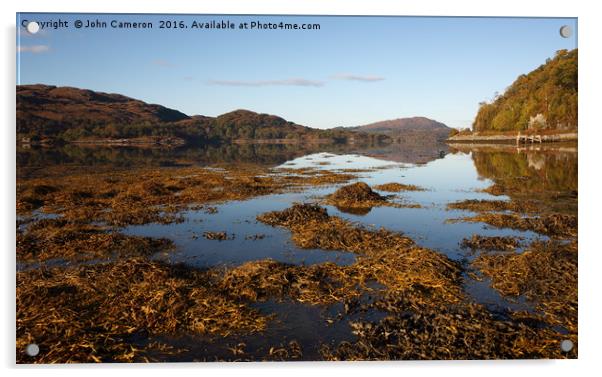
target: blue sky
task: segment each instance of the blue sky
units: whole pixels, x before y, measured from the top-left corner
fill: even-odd
[[[69,21],[69,28],[45,29],[32,36],[19,26],[17,34],[17,84],[43,83],[60,86],[70,86],[121,94],[176,109],[190,115],[199,114],[213,116],[241,108],[278,115],[299,124],[320,128],[360,125],[382,120],[413,116],[426,116],[456,127],[466,127],[472,123],[480,101],[491,99],[495,92],[502,92],[519,75],[533,70],[560,49],[577,48],[577,19],[498,18],[254,16],[186,15],[133,15],[17,14],[17,26],[24,19],[41,22],[62,20]],[[159,20],[182,20],[189,27],[194,20],[199,22],[229,20],[237,26],[242,22],[320,23],[320,30],[238,30],[159,29]],[[153,29],[74,29],[74,20],[98,20],[109,23],[113,20],[124,21],[153,22]],[[574,32],[572,38],[561,38],[559,28],[569,24]]]

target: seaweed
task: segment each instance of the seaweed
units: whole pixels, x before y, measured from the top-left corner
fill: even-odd
[[[370,212],[373,207],[384,206],[399,208],[421,208],[421,205],[414,203],[402,203],[389,201],[389,197],[381,195],[370,188],[370,186],[363,182],[359,182],[341,187],[332,194],[328,195],[323,201],[323,203],[332,205],[342,212],[360,215],[364,215]]]
[[[155,238],[126,235],[97,225],[75,223],[61,218],[55,219],[42,219],[31,223],[22,231],[17,231],[16,250],[17,260],[21,262],[42,262],[55,259],[75,261],[79,262],[102,259],[109,259],[138,256],[149,256],[159,252],[167,252],[173,249],[173,241],[163,238]]]
[[[557,238],[572,238],[577,236],[577,228],[578,224],[577,216],[565,214],[552,214],[533,217],[524,217],[515,214],[493,213],[482,213],[472,217],[460,219],[461,221],[476,222],[483,222],[499,228],[509,228],[521,230],[527,230]]]
[[[496,319],[480,305],[469,303],[448,306],[441,302],[438,307],[423,306],[416,310],[407,310],[413,303],[400,296],[399,300],[391,302],[389,307],[395,309],[394,313],[377,322],[350,322],[354,333],[358,339],[352,342],[342,342],[334,347],[327,345],[322,346],[321,353],[326,360],[434,360],[489,359],[528,359],[577,357],[576,347],[568,354],[562,352],[559,345],[564,338],[576,341],[576,337],[563,335],[550,329],[527,325],[519,321],[513,322]]]
[[[465,200],[458,202],[450,203],[446,206],[450,209],[466,210],[475,212],[496,211],[511,211],[521,213],[534,212],[538,212],[538,207],[534,201],[513,201],[491,200]]]
[[[477,234],[473,234],[471,238],[465,238],[460,242],[461,246],[465,248],[469,248],[475,250],[491,250],[510,251],[520,247],[521,243],[519,237],[505,236],[493,236],[489,237],[481,236]]]
[[[250,306],[257,301],[275,300],[341,308],[336,320],[348,321],[356,340],[321,346],[321,356],[327,360],[548,358],[577,357],[577,349],[562,354],[559,341],[570,338],[577,345],[577,242],[543,241],[532,243],[522,255],[510,252],[521,245],[518,238],[473,236],[462,241],[463,246],[481,250],[502,250],[506,253],[482,253],[471,264],[491,279],[492,287],[506,297],[524,296],[538,304],[538,313],[506,311],[503,317],[472,301],[464,290],[466,267],[431,249],[421,247],[401,233],[363,226],[329,214],[327,209],[315,204],[295,204],[287,209],[258,215],[259,222],[288,229],[292,240],[299,248],[343,251],[355,254],[354,264],[344,266],[331,263],[292,265],[268,259],[201,270],[184,265],[172,265],[148,258],[156,253],[171,251],[174,244],[169,240],[130,236],[119,232],[119,227],[152,222],[168,223],[181,221],[181,211],[193,208],[213,213],[212,204],[287,191],[310,185],[337,185],[354,179],[356,175],[311,169],[212,169],[191,167],[174,169],[146,169],[109,173],[74,174],[62,177],[19,180],[17,188],[17,210],[23,217],[17,223],[17,257],[20,262],[43,262],[55,259],[95,262],[84,265],[29,269],[17,272],[17,362],[73,362],[154,361],[183,351],[156,336],[202,335],[214,340],[233,336],[232,358],[250,360],[297,360],[304,357],[299,342],[287,340],[265,349],[265,355],[248,356],[240,337],[267,330],[271,318]],[[497,201],[452,202],[449,207],[482,212],[463,221],[482,221],[495,226],[535,231],[556,238],[574,238],[577,234],[577,216],[552,213],[529,217],[499,211],[526,213],[542,211],[534,201]],[[340,187],[324,202],[360,214],[374,206],[403,206],[372,190],[365,182]],[[392,182],[374,189],[395,192],[419,188]],[[354,312],[384,312],[384,318],[372,321],[351,316]],[[42,352],[34,360],[23,353],[26,344],[39,343]],[[206,239],[223,240],[233,237],[225,231],[203,233]],[[36,218],[33,210],[60,215],[56,218]],[[264,238],[259,234],[244,237],[251,240]]]
[[[288,228],[296,245],[302,248],[316,248],[351,252],[360,255],[356,263],[342,270],[348,275],[347,280],[357,280],[364,284],[369,281],[375,281],[390,289],[401,290],[417,282],[422,282],[423,285],[436,287],[435,291],[453,301],[460,290],[459,284],[461,269],[459,265],[440,254],[428,249],[419,247],[411,239],[400,234],[383,229],[371,230],[355,225],[336,216],[330,216],[324,208],[310,204],[296,204],[287,210],[271,212],[258,216],[258,220],[273,226],[282,226]]]
[[[553,325],[561,325],[571,333],[576,335],[577,327],[577,274],[578,265],[577,244],[576,240],[567,243],[555,240],[549,241],[534,241],[523,253],[495,254],[483,254],[473,261],[472,265],[491,278],[493,288],[506,296],[519,296],[523,295],[528,299],[537,303],[539,308],[543,312],[545,321]]]
[[[136,346],[131,337],[149,338],[156,335],[201,334],[219,339],[232,335],[242,336],[267,330],[270,318],[250,307],[251,303],[273,299],[322,306],[341,304],[340,320],[348,320],[357,340],[321,346],[321,356],[327,360],[442,359],[576,357],[576,348],[569,353],[560,353],[559,341],[569,338],[576,344],[576,301],[571,288],[553,296],[543,279],[540,287],[526,278],[541,264],[556,263],[553,269],[541,269],[541,274],[553,275],[568,266],[565,261],[573,261],[576,269],[576,243],[555,247],[556,251],[545,251],[547,246],[532,245],[538,256],[531,260],[527,253],[516,256],[527,260],[503,259],[477,259],[475,265],[491,276],[495,288],[511,294],[526,294],[534,298],[542,298],[547,317],[524,313],[510,313],[511,319],[501,319],[470,299],[463,290],[463,266],[434,251],[418,246],[408,237],[383,229],[369,229],[328,214],[326,209],[314,204],[296,204],[287,209],[263,214],[257,218],[265,224],[289,228],[293,240],[299,247],[346,251],[357,255],[355,263],[345,266],[329,263],[310,265],[291,265],[267,259],[227,268],[222,267],[200,270],[184,265],[172,265],[139,257],[118,259],[109,263],[22,271],[17,273],[17,362],[32,362],[23,351],[27,344],[34,342],[40,345],[42,352],[33,362],[151,361],[155,358],[184,351],[163,342],[151,342]],[[234,359],[297,360],[304,355],[298,341],[272,345],[264,354],[247,355],[241,342],[230,350]],[[376,321],[352,319],[349,314],[376,309],[386,314],[384,318]],[[507,273],[525,275],[516,279],[518,291],[512,285],[496,284],[496,279]],[[543,321],[564,326],[571,331],[567,335],[539,324]],[[576,271],[567,268],[562,275],[566,282],[576,278]],[[561,309],[574,298],[575,307],[562,317]],[[39,224],[40,229],[46,229],[48,225]]]
[[[359,182],[341,187],[328,197],[334,202],[341,203],[350,203],[350,206],[360,206],[355,203],[374,202],[382,202],[386,200],[383,196],[373,191],[370,186],[363,182]]]
[[[207,231],[203,233],[203,237],[209,240],[217,240],[221,241],[226,240],[230,240],[234,239],[234,234],[230,235],[225,231],[215,232],[209,231]]]
[[[403,184],[395,182],[390,182],[392,183],[388,183],[374,186],[375,189],[381,191],[391,192],[414,191],[425,191],[425,189],[421,187],[415,185],[409,184]]]
[[[176,334],[182,331],[203,334],[217,334],[224,336],[234,333],[251,333],[264,330],[269,318],[227,296],[220,295],[211,284],[211,273],[134,257],[106,264],[85,265],[76,267],[28,270],[17,273],[17,362],[24,363],[33,361],[24,353],[26,344],[37,343],[42,350],[33,362],[40,363],[99,362],[114,362],[149,361],[149,354],[156,351],[156,345],[150,344],[145,347],[135,347],[129,339],[137,334]],[[163,352],[178,352],[163,344]]]
[[[355,177],[353,175],[312,169],[296,170],[294,176],[274,173],[268,169],[253,168],[233,170],[190,167],[184,168],[140,169],[107,173],[91,173],[42,178],[20,179],[17,185],[17,212],[24,216],[29,216],[33,210],[39,209],[43,212],[57,214],[72,222],[87,223],[92,221],[118,227],[151,223],[168,223],[183,221],[179,213],[193,205],[203,205],[233,200],[241,200],[263,195],[282,192],[299,187],[311,185],[325,185],[345,182]],[[215,213],[217,208],[206,205],[205,209],[207,213]]]
[[[541,358],[576,357],[576,348],[567,354],[560,351],[559,343],[568,338],[576,343],[576,334],[566,335],[550,328],[539,326],[540,320],[537,316],[514,312],[512,320],[500,319],[481,305],[473,303],[462,289],[461,266],[442,255],[428,249],[418,247],[413,241],[399,234],[383,230],[368,230],[328,214],[325,209],[312,204],[296,204],[287,210],[260,215],[257,219],[274,226],[283,226],[291,230],[293,240],[299,247],[349,251],[359,255],[354,265],[344,267],[333,265],[312,266],[313,270],[323,270],[318,281],[325,282],[328,294],[322,292],[318,295],[299,295],[298,290],[287,288],[283,291],[281,281],[296,282],[298,277],[289,270],[273,265],[253,265],[252,272],[235,286],[249,290],[246,296],[254,299],[272,294],[294,297],[313,304],[323,302],[316,298],[333,296],[337,300],[344,299],[345,304],[354,303],[363,291],[373,292],[375,299],[371,304],[358,304],[366,310],[373,308],[389,314],[378,322],[362,321],[349,321],[358,340],[354,342],[343,342],[335,346],[322,344],[321,355],[328,360],[454,359]],[[281,277],[273,280],[260,271],[270,271]],[[304,284],[310,293],[316,292],[316,285]],[[371,282],[377,282],[382,288],[370,291]]]
[[[383,206],[387,206],[401,208],[419,208],[421,205],[413,204],[405,204],[390,202],[387,197],[381,195],[371,189],[370,186],[363,182],[357,182],[352,184],[341,187],[333,193],[327,196],[323,201],[326,204],[333,205],[343,212],[345,212],[362,215],[368,213],[372,207]]]

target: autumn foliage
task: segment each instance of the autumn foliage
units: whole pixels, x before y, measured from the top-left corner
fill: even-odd
[[[557,51],[556,56],[528,74],[519,76],[513,84],[502,94],[497,96],[490,102],[482,102],[473,125],[473,130],[478,132],[487,131],[496,131],[549,130],[577,130],[578,72],[578,51],[575,49],[570,51],[564,50]]]

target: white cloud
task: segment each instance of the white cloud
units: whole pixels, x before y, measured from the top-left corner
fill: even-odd
[[[306,79],[300,78],[290,78],[292,79],[270,80],[259,80],[255,81],[235,80],[208,80],[207,83],[212,85],[231,86],[261,87],[266,86],[297,86],[316,87],[320,87],[324,85],[324,82],[320,81]]]
[[[333,79],[340,80],[355,81],[366,82],[370,82],[383,81],[384,77],[369,75],[364,75],[344,74],[339,74],[332,76]]]
[[[17,49],[18,52],[26,52],[37,53],[41,53],[49,51],[49,46],[45,45],[31,45],[27,46],[18,46]]]

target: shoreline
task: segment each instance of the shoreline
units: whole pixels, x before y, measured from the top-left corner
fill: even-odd
[[[486,135],[475,134],[467,135],[459,135],[451,137],[446,140],[446,143],[504,143],[527,144],[534,144],[554,142],[578,141],[578,135],[577,131],[572,133],[540,134],[520,134],[510,135],[506,134]]]
[[[577,153],[577,145],[575,141],[563,141],[565,142],[545,143],[523,143],[519,145],[507,143],[499,143],[477,142],[473,143],[467,142],[448,142],[447,144],[449,148],[459,150],[463,152],[496,150],[505,151],[547,151],[560,152]]]
[[[107,146],[161,146],[176,147],[195,144],[184,139],[175,137],[164,138],[160,137],[155,137],[151,138],[116,138],[80,139],[68,141],[58,141],[53,139],[49,139],[38,141],[20,141],[19,145],[28,146],[43,146],[50,147],[60,144]],[[303,145],[343,144],[353,145],[362,144],[355,141],[349,141],[343,142],[332,139],[234,139],[232,140],[222,140],[219,142],[211,141],[207,141],[201,144],[235,144],[239,145],[258,144]]]

